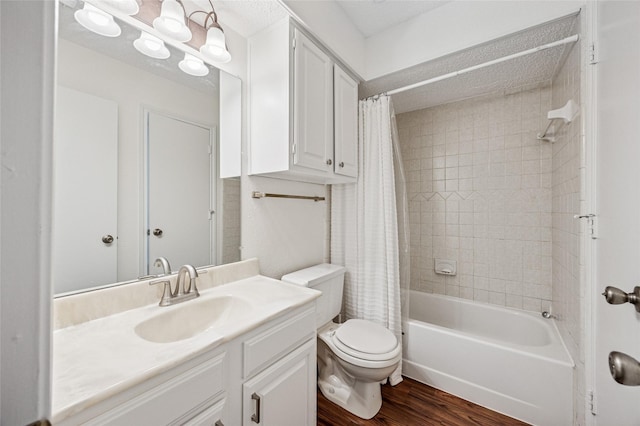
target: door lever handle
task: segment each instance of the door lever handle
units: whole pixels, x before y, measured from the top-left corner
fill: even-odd
[[[640,364],[637,360],[630,356],[620,352],[614,351],[609,354],[608,358],[610,373],[615,381],[621,384],[629,386],[640,386]]]
[[[602,294],[606,298],[607,303],[616,305],[619,304],[630,303],[634,305],[637,312],[640,312],[640,286],[634,287],[634,291],[630,293],[627,293],[620,289],[611,286],[607,286]]]

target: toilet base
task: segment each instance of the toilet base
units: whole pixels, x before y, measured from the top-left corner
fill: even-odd
[[[367,420],[373,418],[379,411],[382,405],[381,388],[380,382],[366,382],[356,381],[351,386],[345,383],[335,375],[331,374],[327,379],[318,378],[318,386],[323,395],[330,401],[359,417]]]

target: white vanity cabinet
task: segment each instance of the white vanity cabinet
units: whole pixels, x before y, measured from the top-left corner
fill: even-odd
[[[262,332],[243,342],[243,373],[245,380],[242,388],[243,408],[242,425],[247,426],[313,425],[316,421],[316,354],[315,309],[311,307],[301,311],[278,325]]]
[[[94,404],[89,404],[61,420],[54,423],[61,426],[76,425],[188,425],[192,426],[257,425],[267,426],[298,425],[314,425],[316,421],[316,346],[315,303],[311,301],[258,325],[217,346],[190,359],[178,362],[161,373],[148,373],[148,377],[140,378],[138,383]],[[184,345],[185,352],[190,349],[187,341]],[[162,346],[158,345],[158,351],[162,351]],[[95,364],[94,368],[104,368]]]
[[[149,424],[160,425],[204,424],[223,425],[226,419],[226,410],[227,390],[229,381],[227,352],[224,347],[201,355],[170,370],[142,381],[138,384],[55,424],[62,426],[71,425],[97,425],[124,426]],[[204,418],[207,423],[201,423]]]
[[[358,83],[317,43],[287,18],[262,31],[249,40],[249,94],[250,124],[249,173],[302,181],[327,184],[354,182],[357,174],[358,127],[357,123]]]

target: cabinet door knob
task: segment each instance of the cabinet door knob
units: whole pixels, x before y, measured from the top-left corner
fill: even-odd
[[[339,165],[339,167],[343,168],[344,166],[344,162],[340,162]]]
[[[163,230],[159,228],[155,228],[153,231],[153,235],[159,237],[163,235]]]
[[[115,238],[111,235],[104,235],[101,240],[105,244],[109,244],[113,243],[114,239]]]
[[[256,401],[256,408],[254,414],[252,414],[251,419],[254,422],[258,424],[260,423],[261,401],[261,396],[256,393],[251,394],[251,399]]]
[[[333,161],[332,163],[332,159],[327,159],[326,164],[328,165],[332,165]]]

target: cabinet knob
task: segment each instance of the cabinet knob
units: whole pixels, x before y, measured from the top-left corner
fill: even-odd
[[[340,162],[339,165],[339,167],[343,168],[344,166],[344,162]]]
[[[101,240],[105,244],[109,244],[113,243],[114,239],[112,235],[104,235]]]
[[[163,235],[163,230],[159,228],[155,228],[153,231],[153,235],[159,237]]]
[[[327,159],[326,164],[328,165],[332,165],[333,161],[332,163],[332,159]]]

